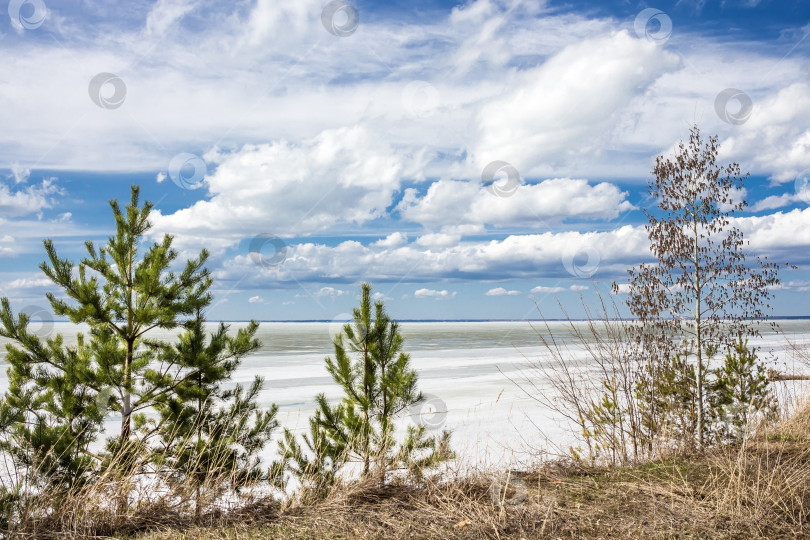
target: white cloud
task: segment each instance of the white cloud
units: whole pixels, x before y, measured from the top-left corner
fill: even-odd
[[[803,246],[810,246],[810,207],[801,209],[795,209],[789,212],[778,212],[764,216],[741,217],[733,218],[732,224],[740,229],[754,251],[760,253],[766,253],[777,248],[791,248]]]
[[[537,165],[559,164],[574,158],[597,155],[605,145],[604,134],[616,121],[617,115],[661,76],[679,66],[678,56],[653,43],[633,38],[624,30],[611,35],[594,37],[570,45],[540,66],[526,71],[508,93],[484,106],[478,118],[479,139],[476,144],[475,158],[480,168],[495,160],[508,161],[526,177]]]
[[[15,184],[26,182],[30,176],[30,169],[22,167],[16,163],[11,165],[11,169]]]
[[[0,160],[14,164],[6,185],[0,184],[0,257],[16,254],[43,236],[87,235],[75,226],[54,227],[37,216],[57,203],[56,184],[30,185],[30,168],[149,172],[164,189],[179,193],[163,172],[176,152],[204,155],[210,171],[194,205],[168,215],[155,214],[156,233],[173,232],[179,248],[208,246],[217,256],[242,246],[216,273],[245,287],[268,280],[344,283],[365,279],[435,283],[439,280],[571,278],[561,261],[573,249],[598,251],[597,277],[621,274],[625,266],[649,256],[645,232],[638,226],[594,233],[546,231],[564,220],[611,220],[630,209],[628,195],[606,180],[646,178],[652,157],[687,135],[688,125],[696,118],[705,134],[720,133],[722,159],[740,160],[743,167],[785,183],[810,166],[810,63],[801,49],[787,57],[755,43],[727,43],[684,30],[663,48],[619,31],[632,22],[549,11],[543,2],[514,3],[474,0],[452,9],[451,14],[417,22],[363,17],[359,31],[348,39],[333,39],[320,24],[321,1],[280,2],[261,0],[223,7],[184,0],[158,0],[137,8],[138,21],[129,28],[87,27],[53,13],[47,24],[60,43],[0,41],[5,76],[15,84],[1,86]],[[804,210],[738,220],[758,252],[808,247],[808,215]],[[340,237],[397,217],[424,226],[416,232],[394,232],[370,244],[300,241],[302,236],[328,233]],[[102,110],[87,97],[88,80],[101,71],[117,72],[127,84],[127,97],[120,111]],[[481,168],[495,158],[517,166],[525,181],[510,198],[495,198],[480,185]],[[741,87],[753,97],[754,113],[744,125],[728,126],[714,114],[714,99],[721,88]],[[289,239],[287,259],[278,269],[252,265],[244,241],[263,232]],[[415,80],[425,81],[437,98],[428,115],[417,116],[404,90]],[[541,234],[515,234],[495,240],[468,239],[487,232],[487,227],[528,228]],[[757,201],[754,211],[772,210],[798,201],[788,194]],[[390,222],[373,231],[391,230]],[[750,73],[770,73],[752,80]]]
[[[457,245],[461,239],[461,234],[447,233],[441,232],[443,233],[431,233],[425,234],[416,239],[416,244],[418,245],[430,248],[439,248]]]
[[[54,177],[49,179],[43,179],[39,186],[31,185],[21,189],[14,188],[0,182],[0,215],[4,217],[19,217],[37,213],[54,205],[53,196],[60,192]]]
[[[573,285],[569,287],[571,291],[580,292],[587,290],[589,290],[589,286],[577,285]]]
[[[795,194],[789,193],[784,193],[786,194],[770,196],[757,202],[750,206],[751,211],[756,212],[784,207],[800,200]]]
[[[9,257],[15,255],[14,245],[15,243],[15,238],[5,233],[0,239],[0,257]],[[0,224],[2,221],[0,219]]]
[[[722,142],[720,157],[724,160],[738,160],[756,171],[761,171],[772,174],[772,179],[778,182],[792,182],[800,171],[810,168],[810,114],[810,84],[805,81],[789,84],[775,91],[753,96],[754,106],[751,116],[740,128]]]
[[[731,188],[729,195],[729,200],[725,202],[721,201],[718,207],[721,212],[726,212],[731,211],[734,207],[733,205],[738,203],[742,201],[746,201],[748,194],[746,188],[742,187],[743,188]]]
[[[396,247],[407,243],[407,234],[399,232],[395,232],[390,234],[383,239],[378,240],[371,245],[375,246],[389,248]]]
[[[393,248],[382,248],[349,240],[334,246],[311,243],[289,244],[286,260],[276,268],[265,268],[254,265],[247,253],[238,255],[226,261],[216,275],[218,279],[240,281],[242,285],[265,283],[270,279],[284,282],[338,280],[349,283],[365,280],[375,281],[393,281],[406,280],[414,282],[442,279],[451,276],[457,279],[506,279],[535,278],[538,274],[571,278],[562,261],[572,254],[598,252],[600,261],[599,272],[623,272],[626,264],[649,256],[647,236],[643,228],[626,225],[612,231],[588,233],[566,232],[519,235],[511,235],[501,240],[465,241],[442,247],[424,247],[417,242]]]
[[[498,287],[489,290],[484,294],[487,296],[514,296],[522,294],[519,290],[508,290],[502,287]]]
[[[44,211],[59,204],[58,196],[52,197],[34,197],[46,205],[40,207],[36,204],[29,207],[34,215],[8,219],[0,213],[0,257],[35,254],[38,261],[43,254],[42,238],[54,238],[61,254],[65,248],[64,242],[70,242],[76,239],[96,238],[100,235],[105,238],[109,233],[109,228],[101,230],[95,227],[81,226],[74,223],[71,212],[58,214],[47,220],[43,215]],[[61,189],[53,195],[62,194]],[[22,210],[18,208],[16,213],[21,214]]]
[[[482,280],[537,279],[538,275],[564,280],[585,278],[577,271],[576,263],[587,256],[586,266],[592,267],[594,279],[611,279],[625,275],[626,268],[641,261],[651,261],[648,238],[643,226],[624,225],[613,230],[594,232],[565,231],[536,234],[512,234],[502,239],[482,240],[464,240],[445,246],[425,246],[417,241],[390,248],[348,240],[333,246],[310,242],[290,243],[285,261],[278,267],[266,268],[255,265],[246,252],[227,259],[216,273],[217,279],[238,281],[242,287],[259,286],[269,280],[292,283],[335,281],[353,283],[364,280],[379,282],[401,281],[415,283],[447,279],[461,280],[474,279]],[[792,263],[804,258],[810,245],[810,208],[785,213],[779,212],[766,216],[734,218],[732,224],[740,228],[750,242],[749,253],[786,256]],[[573,289],[553,290],[536,289],[532,292],[562,292],[566,290],[578,291],[585,284],[577,283]]]
[[[634,207],[625,199],[627,194],[612,184],[604,182],[593,185],[582,179],[557,178],[543,181],[537,184],[519,186],[511,197],[499,197],[486,190],[480,182],[472,181],[442,180],[432,183],[424,196],[420,198],[415,189],[407,189],[398,208],[405,219],[428,226],[459,224],[486,224],[498,226],[515,226],[544,227],[570,217],[585,219],[611,219]]]
[[[252,296],[254,297],[250,297],[248,300],[249,303],[264,303],[264,300],[259,296]]]
[[[8,283],[7,287],[11,289],[37,289],[45,287],[54,286],[53,282],[49,279],[45,277],[33,277],[31,278],[18,278]]]
[[[414,294],[414,298],[430,298],[439,299],[452,298],[456,296],[456,292],[449,292],[446,290],[436,290],[423,288],[415,291]]]
[[[688,121],[696,117],[742,158],[781,180],[807,161],[807,58],[734,43],[725,45],[713,37],[678,30],[683,39],[664,48],[626,34],[631,21],[551,11],[543,2],[508,3],[479,0],[454,8],[449,14],[417,22],[364,17],[357,32],[348,39],[333,39],[319,21],[323,1],[279,2],[268,0],[234,4],[201,4],[185,0],[161,0],[116,14],[115,23],[134,12],[138,17],[135,25],[96,25],[96,17],[65,17],[53,12],[47,22],[58,42],[18,48],[10,39],[0,43],[6,77],[16,83],[0,88],[0,101],[14,105],[0,109],[0,160],[27,168],[155,172],[164,169],[177,152],[203,153],[215,144],[232,150],[242,144],[286,140],[296,145],[331,129],[359,124],[411,153],[427,145],[441,155],[428,164],[428,177],[475,178],[491,159],[511,160],[527,179],[568,175],[637,178],[648,174],[650,157],[677,140]],[[714,115],[714,100],[719,88],[744,87],[753,97],[756,109],[749,122],[731,130]],[[117,73],[127,84],[127,96],[120,111],[101,110],[86,93],[89,79],[101,71]],[[413,119],[402,91],[415,80],[423,80],[438,92],[439,103],[431,117]],[[99,11],[98,3],[83,2],[78,9]],[[754,82],[749,73],[771,74]]]
[[[630,284],[628,283],[617,283],[617,287],[618,289],[617,294],[620,294],[625,295],[630,293]]]
[[[344,290],[337,289],[333,287],[323,287],[317,291],[313,295],[316,297],[338,297],[344,295],[349,293]]]
[[[785,283],[784,282],[780,288],[786,290],[794,290],[798,292],[806,292],[810,291],[810,281],[804,280],[792,280]]]
[[[184,237],[177,240],[211,246],[212,238],[220,240],[220,248],[229,245],[238,239],[267,233],[282,237],[302,235],[326,230],[338,224],[361,224],[384,215],[403,178],[418,178],[423,160],[420,156],[397,151],[381,137],[360,126],[326,131],[297,145],[282,140],[273,144],[248,145],[232,153],[212,152],[203,157],[218,164],[215,172],[205,177],[210,197],[167,216],[156,211],[153,221],[157,233],[170,232]]]
[[[34,303],[41,305],[48,305],[45,295],[46,292],[57,290],[57,286],[49,279],[33,273],[24,277],[20,277],[0,283],[0,296],[10,297],[15,301],[24,301]],[[2,239],[0,239],[0,256],[3,251]]]
[[[533,288],[529,292],[539,294],[550,294],[562,292],[566,291],[567,289],[563,287],[555,286],[537,286]]]
[[[145,31],[148,36],[154,36],[161,37],[186,14],[193,9],[194,4],[188,0],[158,0],[154,5],[147,16]]]

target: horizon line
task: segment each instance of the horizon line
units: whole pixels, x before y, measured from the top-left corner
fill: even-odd
[[[596,321],[605,320],[602,318],[541,318],[537,319],[395,319],[399,323],[422,322],[531,322],[563,322],[568,321],[577,322]],[[255,320],[260,323],[324,323],[347,322],[352,319],[331,320],[329,319],[281,319],[275,320],[253,319],[214,319],[204,321],[210,323],[216,323],[220,322],[229,323],[248,322]],[[765,322],[783,320],[810,320],[810,315],[788,315],[784,316],[773,316],[766,319],[757,319]],[[639,320],[635,318],[610,318],[611,321],[628,321]],[[71,323],[70,320],[63,319],[61,320],[52,320],[49,322],[58,323]]]

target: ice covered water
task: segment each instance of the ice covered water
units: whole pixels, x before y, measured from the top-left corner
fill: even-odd
[[[419,388],[429,399],[425,406],[406,418],[405,422],[421,421],[438,431],[445,429],[453,430],[453,448],[466,464],[518,463],[528,459],[542,448],[565,450],[570,440],[564,421],[544,408],[515,383],[525,377],[538,377],[530,367],[548,355],[538,334],[552,332],[559,343],[571,346],[571,355],[585,355],[573,340],[568,322],[531,323],[524,321],[505,322],[403,322],[401,328],[405,341],[404,350],[411,355],[412,363],[419,374]],[[325,370],[324,357],[333,353],[331,339],[341,325],[324,322],[291,323],[262,323],[258,333],[262,346],[259,351],[245,358],[236,373],[233,384],[249,384],[257,374],[266,380],[259,402],[266,407],[275,402],[280,406],[279,419],[283,426],[298,432],[308,429],[307,421],[315,409],[314,397],[323,391],[329,399],[339,399],[340,391]],[[777,369],[810,372],[810,367],[797,366],[784,335],[801,344],[810,342],[810,320],[784,320],[778,322],[783,334],[762,328],[763,336],[750,342],[760,347],[760,358]],[[67,343],[75,343],[76,332],[88,329],[67,323],[56,323],[52,332],[64,334]],[[4,391],[8,384],[5,368],[5,348],[0,346],[0,390]],[[120,418],[110,417],[107,423],[108,433],[113,434],[119,429]],[[545,381],[534,379],[532,389],[546,389]],[[155,337],[172,338],[177,332],[154,332]],[[271,442],[265,453],[268,460],[273,456],[276,446]],[[245,323],[231,323],[234,331]],[[210,331],[217,326],[210,322]]]

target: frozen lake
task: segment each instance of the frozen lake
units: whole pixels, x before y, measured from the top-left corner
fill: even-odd
[[[528,369],[548,355],[537,332],[547,333],[545,324],[516,321],[510,322],[406,322],[401,324],[405,347],[418,374],[420,389],[430,400],[405,422],[420,420],[438,430],[453,430],[453,448],[466,465],[521,462],[542,448],[553,450],[554,444],[566,449],[570,441],[563,422],[528,396],[510,379],[532,374]],[[296,431],[308,429],[308,419],[314,411],[316,394],[323,392],[331,399],[339,399],[341,393],[325,370],[324,357],[333,353],[331,338],[342,326],[336,323],[273,323],[261,323],[258,336],[263,346],[258,352],[244,359],[233,383],[249,384],[255,375],[263,376],[265,384],[260,401],[263,406],[276,403],[280,406],[279,419],[282,425]],[[783,334],[764,329],[762,338],[750,341],[760,347],[760,357],[773,367],[783,370],[810,371],[796,364],[785,337],[801,342],[810,341],[810,320],[784,320],[778,322]],[[43,331],[63,334],[68,343],[73,342],[80,327],[67,323],[54,323]],[[550,331],[563,342],[571,342],[568,322],[549,322]],[[6,390],[5,347],[0,347],[0,390]],[[121,417],[110,417],[106,426],[111,434],[118,429]],[[274,441],[266,448],[266,458],[272,457],[276,448]],[[157,337],[172,338],[177,332],[153,333]],[[535,380],[536,388],[544,388],[545,381]],[[231,328],[236,329],[245,323],[232,323]]]

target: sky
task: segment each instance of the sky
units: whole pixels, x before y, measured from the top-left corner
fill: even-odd
[[[149,242],[171,234],[183,260],[209,249],[215,299],[207,314],[211,320],[339,320],[357,304],[360,282],[369,281],[394,318],[403,319],[519,319],[583,315],[600,291],[622,305],[625,295],[610,296],[610,283],[627,283],[627,268],[651,260],[643,210],[656,204],[646,196],[655,156],[671,153],[693,125],[720,139],[720,162],[738,162],[749,174],[741,194],[750,205],[732,221],[746,235],[748,253],[799,266],[782,272],[772,311],[779,316],[810,315],[810,17],[810,3],[802,0],[531,1],[209,0],[11,0],[0,14],[0,288],[16,310],[47,312],[46,291],[58,292],[37,267],[44,258],[43,239],[52,238],[61,257],[81,260],[86,239],[102,243],[114,229],[109,200],[129,201],[130,184],[140,184],[142,198],[155,203]]]

